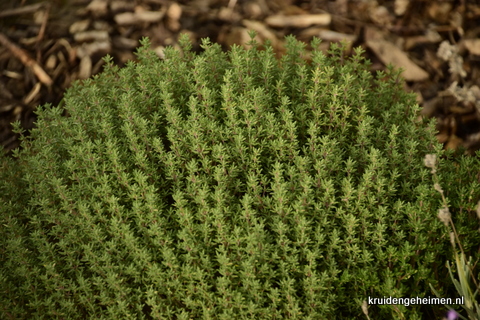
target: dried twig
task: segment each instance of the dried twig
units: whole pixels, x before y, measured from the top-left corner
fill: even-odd
[[[17,15],[27,14],[36,12],[46,5],[46,4],[47,3],[43,2],[41,3],[29,5],[22,7],[13,9],[3,10],[0,14],[0,18]]]
[[[52,85],[54,83],[50,77],[35,60],[32,59],[27,52],[10,41],[4,34],[0,32],[0,43],[8,49],[9,49],[12,54],[16,57],[26,66],[32,69],[32,70],[40,81],[44,84],[48,86]]]
[[[44,14],[43,20],[37,37],[37,45],[39,44],[42,39],[43,39],[46,28],[47,23],[49,18],[50,8],[51,10],[51,5],[48,4],[46,7]]]

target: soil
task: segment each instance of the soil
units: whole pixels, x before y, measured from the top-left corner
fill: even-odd
[[[35,126],[35,108],[45,104],[59,105],[65,91],[75,80],[87,78],[102,71],[103,55],[110,54],[119,66],[136,57],[133,53],[144,35],[151,39],[152,47],[160,57],[165,46],[176,46],[180,33],[187,33],[193,41],[195,50],[199,50],[200,39],[206,37],[221,44],[225,50],[234,43],[242,45],[249,40],[248,30],[255,30],[259,41],[270,40],[279,53],[283,51],[284,36],[291,34],[308,43],[314,36],[322,39],[322,49],[327,50],[331,42],[350,41],[350,47],[362,46],[366,51],[366,57],[372,61],[372,70],[382,70],[389,63],[405,69],[404,76],[407,80],[405,89],[416,93],[424,116],[438,118],[438,139],[447,148],[472,154],[480,148],[480,62],[480,28],[476,24],[480,16],[480,6],[472,1],[366,0],[261,0],[255,1],[233,0],[201,0],[187,1],[151,0],[97,0],[17,1],[11,0],[0,3],[0,142],[8,153],[19,146],[18,134],[13,133],[11,122],[19,121],[26,133]]]

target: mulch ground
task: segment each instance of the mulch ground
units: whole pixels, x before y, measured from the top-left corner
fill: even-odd
[[[308,43],[314,36],[322,39],[322,49],[327,50],[331,43],[346,40],[354,47],[361,46],[365,48],[367,58],[373,62],[371,71],[382,70],[389,63],[405,69],[406,89],[416,93],[424,116],[438,118],[438,139],[445,147],[472,154],[480,148],[480,42],[478,22],[480,18],[480,6],[470,1],[368,0],[315,0],[304,1],[286,0],[205,0],[183,1],[153,0],[85,0],[29,1],[7,0],[0,3],[0,142],[8,152],[19,146],[18,136],[12,132],[11,122],[18,120],[27,132],[35,126],[35,107],[48,103],[57,106],[66,90],[74,80],[85,79],[102,70],[104,55],[110,54],[119,66],[136,57],[133,53],[144,35],[151,39],[153,49],[160,57],[165,46],[176,46],[180,33],[188,33],[198,51],[201,38],[208,37],[226,49],[233,44],[243,44],[249,40],[248,30],[255,30],[259,41],[270,40],[278,52],[282,52],[285,35],[291,34]]]

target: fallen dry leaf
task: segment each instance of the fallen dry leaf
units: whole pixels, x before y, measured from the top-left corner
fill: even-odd
[[[377,56],[385,65],[390,63],[396,67],[401,67],[405,69],[402,75],[407,81],[423,81],[428,79],[429,75],[426,71],[421,68],[408,58],[407,54],[401,50],[393,44],[387,41],[383,40],[376,40],[372,41],[367,41],[367,45]]]

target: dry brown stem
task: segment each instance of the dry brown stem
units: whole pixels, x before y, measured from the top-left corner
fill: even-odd
[[[27,52],[10,41],[4,34],[0,32],[0,43],[4,46],[17,58],[26,66],[32,69],[32,70],[39,80],[44,84],[48,86],[52,85],[53,81],[50,77],[35,60],[31,58]]]

